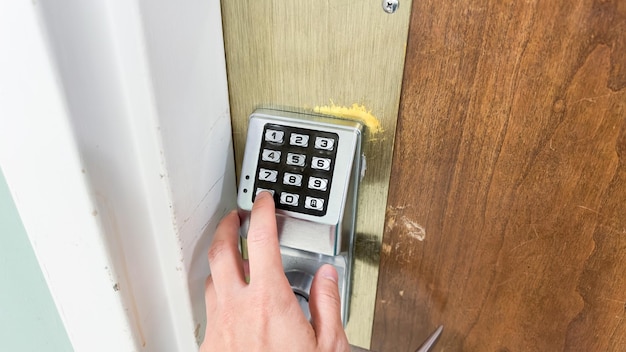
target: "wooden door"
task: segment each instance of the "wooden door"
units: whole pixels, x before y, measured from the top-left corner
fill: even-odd
[[[413,1],[409,36],[383,243],[372,342],[373,351],[414,351],[439,324],[446,326],[435,351],[625,351],[626,347],[626,1],[507,1],[485,0],[439,1]]]

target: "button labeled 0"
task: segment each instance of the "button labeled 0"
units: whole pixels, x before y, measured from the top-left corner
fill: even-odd
[[[285,192],[282,192],[280,196],[280,203],[282,204],[294,206],[298,206],[299,195]]]

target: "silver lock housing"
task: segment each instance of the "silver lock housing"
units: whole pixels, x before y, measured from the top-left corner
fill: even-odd
[[[241,225],[241,236],[246,239],[253,202],[254,187],[264,128],[268,123],[298,128],[335,133],[339,136],[326,214],[318,216],[280,209],[276,210],[278,233],[284,270],[286,272],[300,271],[312,275],[324,264],[333,265],[338,273],[339,280],[338,285],[341,298],[342,318],[345,326],[348,318],[350,290],[356,220],[356,214],[358,187],[361,176],[361,146],[363,126],[360,122],[321,115],[289,111],[268,109],[257,109],[250,116],[246,145],[242,167],[237,201]]]

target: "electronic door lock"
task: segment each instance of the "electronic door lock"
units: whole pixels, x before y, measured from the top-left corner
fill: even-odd
[[[308,299],[308,293],[298,291],[295,272],[299,272],[312,277],[319,267],[326,263],[334,265],[338,272],[344,324],[347,320],[347,315],[354,236],[355,232],[356,203],[361,163],[361,141],[363,126],[358,122],[325,116],[276,110],[258,109],[250,117],[246,145],[238,193],[238,206],[242,223],[242,236],[246,237],[252,205],[257,194],[262,191],[268,191],[273,194],[275,204],[279,239],[285,271],[299,300]]]

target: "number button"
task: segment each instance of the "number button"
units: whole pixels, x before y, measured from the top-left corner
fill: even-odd
[[[302,147],[306,147],[308,146],[309,136],[307,135],[295,133],[291,133],[290,140],[290,144],[293,145]]]
[[[325,158],[313,157],[312,159],[312,163],[311,167],[315,169],[324,170],[330,170],[331,160],[332,159]]]
[[[282,192],[280,196],[280,203],[282,204],[294,206],[298,206],[299,195],[285,192]]]
[[[265,140],[269,142],[279,143],[283,143],[284,133],[283,131],[282,131],[267,129],[265,133]]]
[[[308,184],[308,188],[313,189],[324,191],[326,191],[327,190],[328,180],[323,178],[311,177],[309,177]]]
[[[272,194],[272,196],[274,195],[275,191],[271,189],[257,188],[255,194],[257,196],[258,196],[260,192],[264,191],[268,192]]]
[[[287,165],[289,165],[304,166],[306,157],[305,155],[301,154],[288,153],[287,156]]]
[[[260,168],[259,173],[259,180],[271,182],[276,182],[277,180],[278,171],[274,170],[270,170],[262,168]]]
[[[279,163],[280,161],[281,152],[267,149],[264,149],[262,153],[262,160],[275,163]]]
[[[321,211],[323,210],[324,204],[324,199],[316,198],[308,196],[306,196],[305,201],[305,208],[310,209]]]
[[[315,147],[316,149],[320,149],[332,151],[334,147],[334,139],[330,138],[318,137],[316,137],[315,142]]]
[[[285,173],[283,179],[283,184],[287,185],[300,186],[301,186],[302,180],[302,175],[294,174],[286,172]]]

